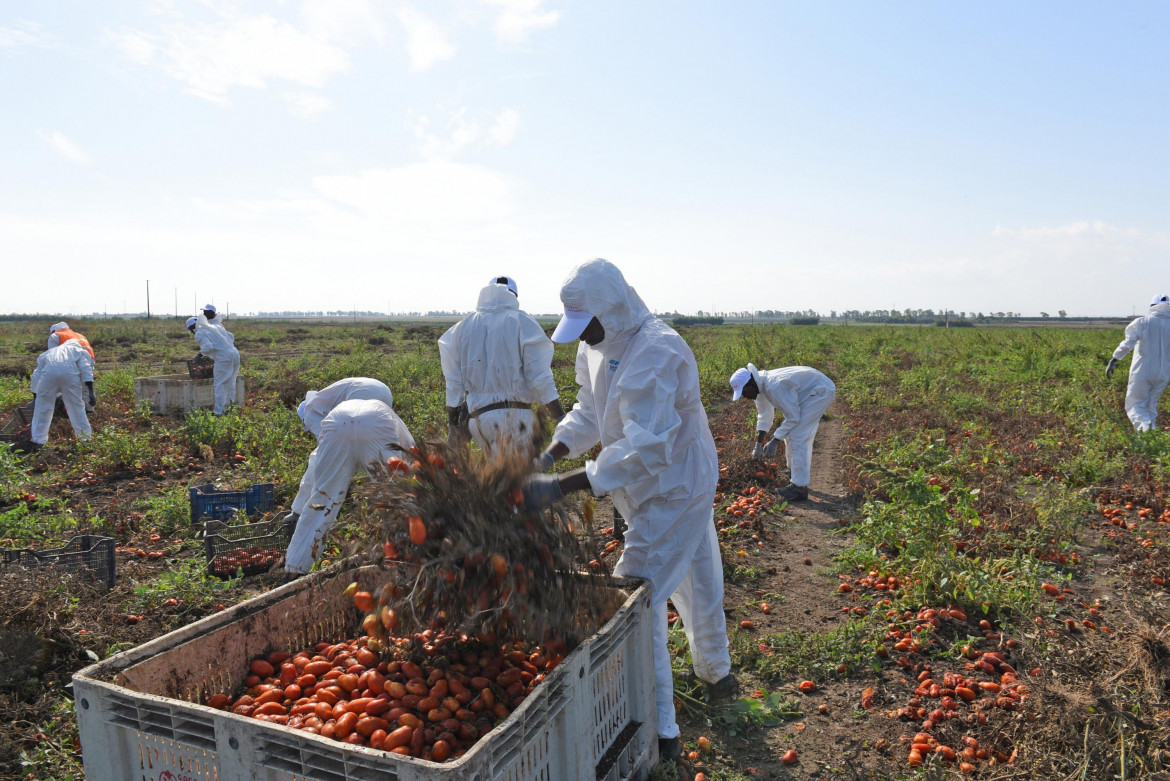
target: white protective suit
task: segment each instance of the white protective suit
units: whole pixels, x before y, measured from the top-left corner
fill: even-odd
[[[393,398],[391,390],[379,380],[361,377],[343,379],[333,383],[320,391],[308,391],[304,404],[297,410],[301,416],[305,430],[319,438],[323,420],[339,403],[355,399],[378,400],[393,408]],[[300,482],[299,490],[291,506],[291,512],[300,515],[307,504],[315,484],[315,469],[318,452],[316,447],[310,454],[306,470]]]
[[[1125,404],[1127,415],[1137,432],[1155,429],[1159,399],[1170,380],[1170,308],[1163,304],[1152,305],[1148,314],[1132,321],[1125,329],[1125,337],[1113,353],[1113,358],[1119,360],[1132,350],[1134,354],[1130,368]]]
[[[387,404],[377,400],[354,399],[339,403],[322,421],[318,438],[317,458],[313,470],[313,487],[286,553],[285,569],[293,573],[308,573],[321,552],[321,546],[346,496],[353,476],[358,473],[369,474],[372,469],[383,468],[387,458],[414,445],[414,440],[404,424]]]
[[[88,351],[76,340],[69,340],[59,346],[47,350],[38,356],[36,368],[31,377],[30,390],[37,396],[31,427],[31,438],[34,443],[44,445],[47,441],[56,399],[59,394],[64,403],[75,436],[83,441],[92,437],[92,429],[86,414],[84,397],[85,383],[93,381],[94,362]]]
[[[224,327],[221,317],[217,316],[210,321],[201,313],[197,319],[194,337],[201,353],[214,360],[213,376],[214,390],[214,415],[223,415],[228,405],[235,400],[237,380],[240,366],[240,358],[238,350],[234,346],[234,336]]]
[[[544,405],[560,398],[550,369],[555,347],[537,321],[519,308],[517,298],[505,284],[492,283],[481,289],[476,310],[446,331],[438,342],[442,370],[446,381],[446,403],[448,407],[457,407],[466,400],[470,416],[469,429],[481,450],[489,454],[505,441],[520,442],[531,437],[536,420],[531,404]],[[515,402],[523,408],[504,408],[476,414],[481,408],[499,402]]]
[[[563,304],[591,313],[604,327],[605,337],[595,348],[581,341],[576,359],[577,402],[557,427],[553,439],[567,446],[572,459],[600,442],[603,446],[596,460],[586,462],[586,473],[595,494],[610,493],[616,508],[628,522],[624,551],[614,570],[617,574],[646,577],[653,585],[655,679],[659,737],[670,738],[679,736],[673,701],[673,681],[667,643],[666,601],[672,599],[685,628],[697,676],[714,684],[730,673],[730,662],[723,604],[722,569],[712,510],[718,477],[718,458],[700,395],[698,369],[691,349],[675,331],[653,315],[614,265],[598,258],[575,268],[560,290]]]
[[[784,420],[774,433],[772,438],[784,441],[786,459],[791,481],[795,485],[805,487],[810,483],[813,443],[822,415],[835,399],[836,391],[835,385],[827,376],[813,368],[802,366],[787,367],[761,371],[749,363],[747,367],[758,387],[759,393],[755,401],[757,412],[757,431],[767,432],[773,424],[776,409],[782,413]]]

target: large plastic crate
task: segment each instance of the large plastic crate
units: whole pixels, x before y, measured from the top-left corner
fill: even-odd
[[[658,758],[652,643],[651,586],[642,580],[625,580],[614,592],[616,610],[602,628],[573,651],[513,713],[460,758],[439,764],[349,744],[199,705],[212,693],[236,691],[254,657],[276,650],[296,651],[318,641],[334,641],[354,636],[362,616],[342,592],[355,579],[366,589],[377,585],[378,567],[346,571],[331,570],[291,583],[75,673],[73,689],[87,780],[200,781],[579,781],[645,779]]]
[[[227,520],[242,509],[247,515],[270,511],[274,508],[274,483],[256,484],[242,491],[215,488],[211,483],[189,488],[191,518],[192,524],[206,517],[216,520]]]
[[[175,412],[188,413],[196,409],[210,409],[214,407],[214,381],[210,379],[191,379],[187,374],[172,374],[134,379],[135,400],[146,403],[155,413],[164,414]],[[245,388],[243,378],[237,377],[235,392],[233,402],[243,406],[245,398]]]
[[[245,577],[267,572],[285,552],[295,530],[296,520],[274,519],[255,523],[229,525],[225,522],[212,520],[205,523],[204,534],[205,555],[209,574],[223,578],[233,577],[240,569]]]
[[[93,535],[78,535],[61,547],[41,550],[23,549],[12,549],[0,550],[0,563],[6,566],[22,566],[30,568],[59,568],[72,573],[85,569],[92,571],[95,577],[109,587],[113,586],[115,579],[115,542],[113,538]]]

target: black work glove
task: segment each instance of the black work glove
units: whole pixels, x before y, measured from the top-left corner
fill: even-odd
[[[32,400],[26,405],[27,409],[31,410],[35,409],[36,398],[36,394],[34,392]]]
[[[88,403],[91,408],[95,407],[97,402],[97,398],[94,390],[92,381],[86,383],[88,394]]]
[[[1106,368],[1105,374],[1107,379],[1111,379],[1112,376],[1118,364],[1118,360],[1115,358],[1110,358]]]
[[[560,476],[553,474],[533,474],[524,480],[522,487],[525,508],[531,510],[540,510],[550,506],[564,497],[564,493],[560,483]]]

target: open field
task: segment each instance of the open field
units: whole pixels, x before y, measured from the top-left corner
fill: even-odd
[[[1103,366],[1121,330],[852,326],[695,328],[682,331],[695,351],[724,472],[716,507],[727,585],[725,606],[742,698],[726,708],[707,708],[687,671],[685,641],[677,630],[683,740],[708,778],[1166,778],[1170,768],[1170,656],[1165,579],[1170,577],[1170,505],[1165,496],[1170,449],[1167,433],[1134,434],[1121,408],[1125,379],[1104,380]],[[246,407],[218,420],[205,411],[186,418],[153,416],[134,407],[133,377],[180,372],[195,349],[179,321],[75,322],[99,354],[94,440],[74,444],[66,421],[55,422],[49,448],[25,458],[0,447],[0,547],[53,546],[84,530],[117,538],[118,581],[112,590],[0,569],[0,632],[8,657],[0,668],[0,705],[12,725],[0,739],[0,778],[79,779],[81,768],[67,683],[74,670],[270,588],[275,574],[223,581],[206,576],[199,530],[188,521],[187,487],[208,482],[230,489],[274,481],[278,509],[288,506],[313,442],[300,428],[294,405],[307,391],[346,376],[377,376],[393,388],[396,409],[417,437],[446,428],[436,340],[442,328],[422,325],[233,322],[249,396]],[[811,501],[788,507],[771,497],[785,483],[783,461],[763,466],[748,459],[755,414],[750,402],[728,403],[726,377],[749,360],[761,367],[812,364],[837,381],[838,399],[818,433]],[[28,401],[27,376],[43,346],[48,322],[0,325],[0,413]],[[567,407],[574,391],[571,346],[558,346],[553,370]],[[790,748],[798,753],[794,765],[780,762]],[[336,542],[347,535],[343,511]]]

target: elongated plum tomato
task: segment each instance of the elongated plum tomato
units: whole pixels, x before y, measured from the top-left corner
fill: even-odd
[[[411,541],[417,545],[422,545],[425,541],[427,536],[427,532],[425,524],[420,516],[411,516],[407,519]]]

